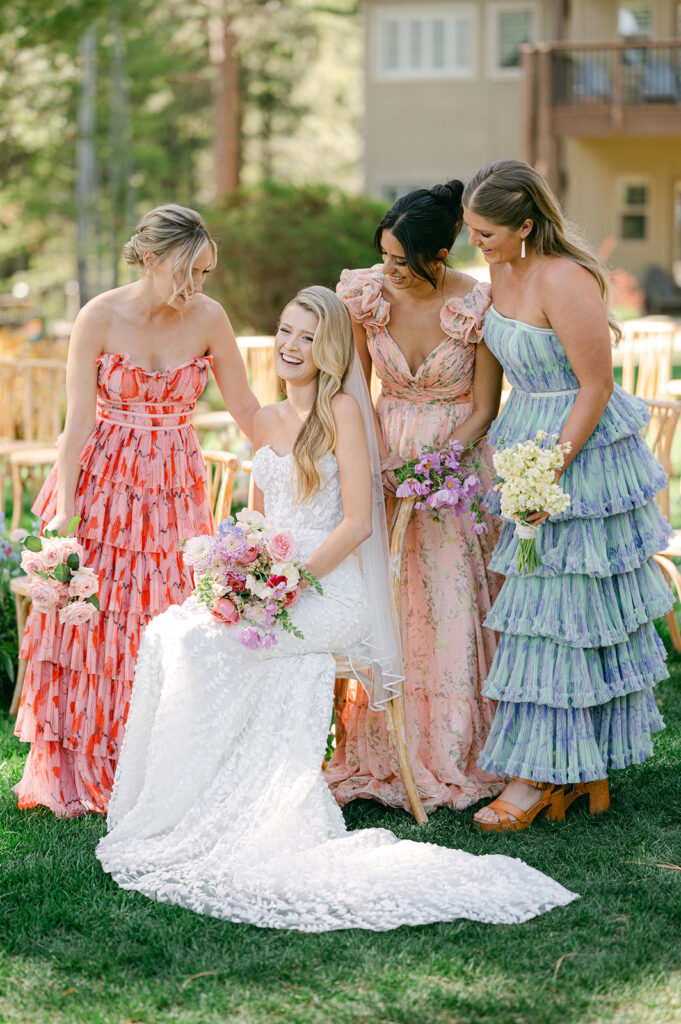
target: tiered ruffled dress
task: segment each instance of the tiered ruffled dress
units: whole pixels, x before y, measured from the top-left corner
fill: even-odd
[[[561,477],[561,486],[572,496],[569,510],[542,525],[536,536],[541,566],[532,576],[520,577],[515,568],[518,541],[512,523],[506,522],[492,558],[492,567],[508,577],[485,625],[501,632],[501,640],[483,693],[500,704],[479,763],[486,771],[559,784],[603,779],[609,770],[641,762],[652,753],[652,734],[664,726],[651,688],[667,675],[664,648],[651,621],[670,610],[672,596],[651,556],[666,546],[671,529],[653,501],[666,482],[665,475],[640,433],[650,417],[646,404],[617,386],[594,432]],[[514,391],[490,432],[490,442],[497,450],[534,437],[537,431],[560,432],[580,386],[556,333],[502,317],[492,306],[485,321],[485,343],[502,364]],[[489,508],[499,512],[499,493],[489,492]]]
[[[62,627],[56,614],[30,611],[22,649],[28,665],[16,730],[19,739],[32,743],[22,779],[15,788],[21,809],[43,804],[59,815],[71,816],[89,810],[106,812],[123,737],[141,632],[150,619],[170,606],[185,601],[192,589],[191,570],[183,566],[179,543],[189,536],[213,532],[212,517],[207,497],[204,462],[190,419],[195,402],[205,386],[212,357],[199,357],[163,372],[146,372],[122,354],[105,354],[98,358],[97,423],[80,456],[81,470],[76,490],[75,513],[82,518],[76,533],[84,548],[85,562],[99,573],[101,613],[88,625]],[[46,522],[56,513],[57,473],[54,467],[32,510]]]
[[[415,510],[407,530],[401,574],[402,614],[407,739],[416,783],[425,807],[447,804],[460,809],[500,791],[499,780],[476,766],[494,714],[494,703],[483,698],[481,690],[496,647],[494,632],[482,626],[500,586],[498,579],[488,568],[499,520],[488,516],[489,535],[475,536],[466,517],[435,522],[428,512]],[[390,306],[382,294],[382,265],[366,269],[344,271],[337,289],[355,321],[364,327],[374,367],[382,385],[377,410],[387,450],[405,461],[418,456],[426,445],[445,444],[456,427],[471,415],[475,343],[482,339],[482,321],[490,302],[488,286],[476,286],[465,298],[452,298],[443,304],[440,317],[443,339],[414,375],[389,332]],[[327,769],[327,780],[341,805],[359,796],[410,809],[382,713],[370,710],[361,687],[343,716],[346,730]],[[479,455],[491,467],[491,452],[483,445]]]

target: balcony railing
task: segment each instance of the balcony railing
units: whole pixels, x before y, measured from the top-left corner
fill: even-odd
[[[603,136],[681,134],[681,39],[652,42],[578,43],[560,42],[524,47],[528,139],[534,134]]]

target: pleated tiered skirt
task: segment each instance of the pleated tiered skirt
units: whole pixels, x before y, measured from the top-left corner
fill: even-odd
[[[560,784],[602,779],[610,770],[641,762],[652,753],[652,734],[664,727],[653,693],[653,686],[667,675],[664,648],[652,622],[672,607],[672,594],[651,556],[666,546],[671,529],[654,502],[654,495],[666,485],[666,476],[639,432],[649,419],[646,405],[617,386],[597,428],[561,478],[561,486],[572,496],[569,510],[541,526],[536,538],[541,567],[526,578],[516,574],[517,541],[513,524],[506,521],[490,567],[508,578],[485,623],[502,636],[483,694],[500,702],[479,765],[488,772]],[[575,394],[531,395],[514,389],[505,410],[493,426],[489,441],[496,450],[533,437],[540,428],[551,434],[562,427]],[[492,511],[499,512],[500,494],[491,490],[487,502]]]

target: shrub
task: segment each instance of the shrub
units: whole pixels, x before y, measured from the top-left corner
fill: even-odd
[[[9,540],[6,532],[4,517],[0,515],[0,707],[7,707],[10,703],[15,681],[18,653],[16,615],[14,597],[9,588],[11,579],[22,573],[19,564],[21,544]]]

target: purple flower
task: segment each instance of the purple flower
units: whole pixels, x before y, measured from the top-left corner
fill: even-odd
[[[396,497],[422,496],[427,495],[430,491],[430,487],[428,483],[422,482],[414,478],[409,478],[397,487],[396,493]]]
[[[441,453],[438,452],[424,454],[416,464],[414,470],[415,473],[426,475],[431,471],[439,472],[441,468]]]
[[[218,540],[217,545],[217,549],[220,556],[226,562],[239,561],[245,556],[248,550],[248,543],[242,533],[236,530],[231,530],[223,533]]]
[[[479,534],[488,533],[488,527],[486,523],[481,521],[479,522],[472,520],[472,532],[475,534]]]
[[[252,650],[254,650],[262,646],[261,640],[262,636],[259,629],[253,626],[249,626],[242,629],[239,638],[241,643],[246,647]]]
[[[269,632],[262,635],[260,642],[260,646],[265,649],[271,648],[273,646],[277,643],[276,637],[273,632]]]
[[[438,510],[444,508],[450,508],[458,502],[458,497],[454,495],[448,490],[440,489],[432,494],[426,499],[427,505],[434,509]]]
[[[453,452],[446,452],[443,459],[444,465],[447,468],[453,470],[460,468],[460,458],[458,454]]]
[[[458,499],[461,491],[461,482],[458,477],[449,475],[443,480],[443,489],[445,489]]]
[[[480,481],[478,477],[472,474],[465,479],[462,486],[462,490],[465,497],[470,497],[477,492],[480,486]]]

